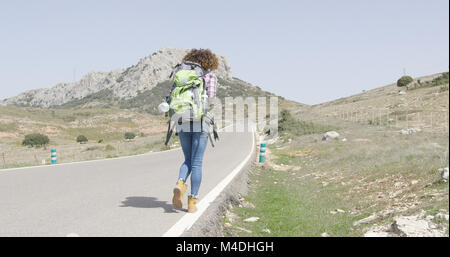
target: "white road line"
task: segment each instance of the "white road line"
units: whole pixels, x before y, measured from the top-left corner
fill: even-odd
[[[197,208],[197,212],[193,213],[187,213],[162,236],[164,237],[177,237],[182,235],[182,233],[191,228],[193,224],[197,221],[210,205],[225,188],[241,170],[253,156],[253,152],[255,147],[255,129],[253,126],[252,131],[252,147],[250,152],[244,160],[226,177],[215,187],[198,203]]]

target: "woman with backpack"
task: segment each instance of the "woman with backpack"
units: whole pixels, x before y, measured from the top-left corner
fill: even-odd
[[[171,91],[170,97],[170,107],[178,113],[191,113],[191,118],[192,119],[177,118],[176,123],[176,128],[179,138],[185,159],[180,168],[178,180],[173,191],[173,198],[172,202],[175,208],[181,209],[183,205],[183,197],[187,187],[186,182],[189,176],[191,176],[191,191],[188,197],[188,212],[191,213],[198,211],[196,205],[198,197],[198,193],[202,178],[202,166],[203,158],[209,135],[208,126],[205,122],[206,108],[202,109],[201,105],[206,105],[207,98],[216,98],[217,78],[211,71],[218,68],[218,57],[208,49],[193,49],[186,54],[183,59],[181,64],[176,67],[173,73],[174,77],[174,84]],[[184,106],[195,106],[186,112]],[[196,119],[192,117],[196,115],[201,117]],[[191,101],[188,105],[185,101]],[[194,108],[198,106],[198,111]],[[176,110],[179,106],[180,110]]]

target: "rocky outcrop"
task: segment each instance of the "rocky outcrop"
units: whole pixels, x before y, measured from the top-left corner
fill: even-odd
[[[3,104],[7,105],[30,106],[47,108],[48,107],[61,105],[75,99],[79,99],[91,94],[95,93],[103,89],[113,86],[114,85],[110,82],[121,75],[122,70],[115,70],[117,71],[105,72],[92,72],[87,74],[79,82],[64,83],[60,83],[51,88],[45,89],[30,90],[20,94],[17,96],[3,101]]]
[[[6,105],[31,106],[49,108],[47,107],[57,106],[77,99],[81,99],[89,95],[105,89],[109,89],[113,92],[114,96],[123,99],[128,99],[134,97],[140,92],[151,89],[158,84],[167,80],[174,66],[180,62],[189,49],[181,49],[163,48],[149,56],[140,60],[138,63],[124,70],[116,70],[108,72],[94,72],[86,74],[80,81],[68,83],[60,83],[51,88],[33,90],[27,91],[15,97],[3,100],[1,104]],[[218,54],[219,60],[219,68],[214,73],[219,77],[226,79],[231,79],[232,77],[230,65],[224,56]]]
[[[448,233],[443,225],[439,225],[442,223],[442,220],[448,220],[448,215],[446,214],[440,213],[435,216],[430,215],[426,216],[424,211],[421,213],[416,215],[406,216],[398,216],[393,218],[394,222],[390,225],[387,226],[383,225],[380,226],[376,225],[367,231],[364,235],[366,237],[448,237]]]

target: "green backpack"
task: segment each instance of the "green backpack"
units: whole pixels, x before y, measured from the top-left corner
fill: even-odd
[[[169,99],[170,112],[171,116],[175,113],[182,118],[183,121],[199,121],[207,114],[207,101],[206,92],[204,88],[204,81],[202,77],[206,73],[199,64],[191,62],[185,62],[176,66],[170,77],[173,77],[174,84],[173,84]]]
[[[170,94],[166,99],[170,108],[168,114],[170,117],[168,129],[165,144],[167,146],[174,128],[175,122],[184,121],[204,121],[208,128],[208,132],[213,134],[215,141],[219,140],[217,131],[217,127],[214,121],[214,117],[209,113],[207,108],[208,106],[207,98],[203,76],[207,73],[199,64],[191,62],[184,62],[175,66],[175,67],[169,78],[173,78],[174,83],[173,83]],[[210,143],[214,148],[214,144],[211,136],[209,136]]]

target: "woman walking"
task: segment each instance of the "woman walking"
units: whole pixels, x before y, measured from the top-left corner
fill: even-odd
[[[183,205],[183,198],[187,187],[186,182],[189,176],[191,176],[191,191],[188,197],[188,212],[192,213],[197,211],[196,205],[198,197],[198,193],[202,179],[202,166],[203,158],[209,135],[208,127],[203,118],[199,120],[184,120],[180,119],[176,124],[177,131],[185,159],[180,168],[179,173],[178,180],[173,190],[173,206],[181,209]],[[217,77],[210,72],[218,68],[218,57],[208,49],[193,49],[184,56],[182,62],[193,70],[195,70],[197,66],[201,67],[200,72],[203,82],[202,90],[206,90],[201,94],[208,99],[216,97]],[[177,82],[177,78],[173,79]],[[171,89],[173,93],[174,88]],[[177,87],[175,82],[174,86]]]

